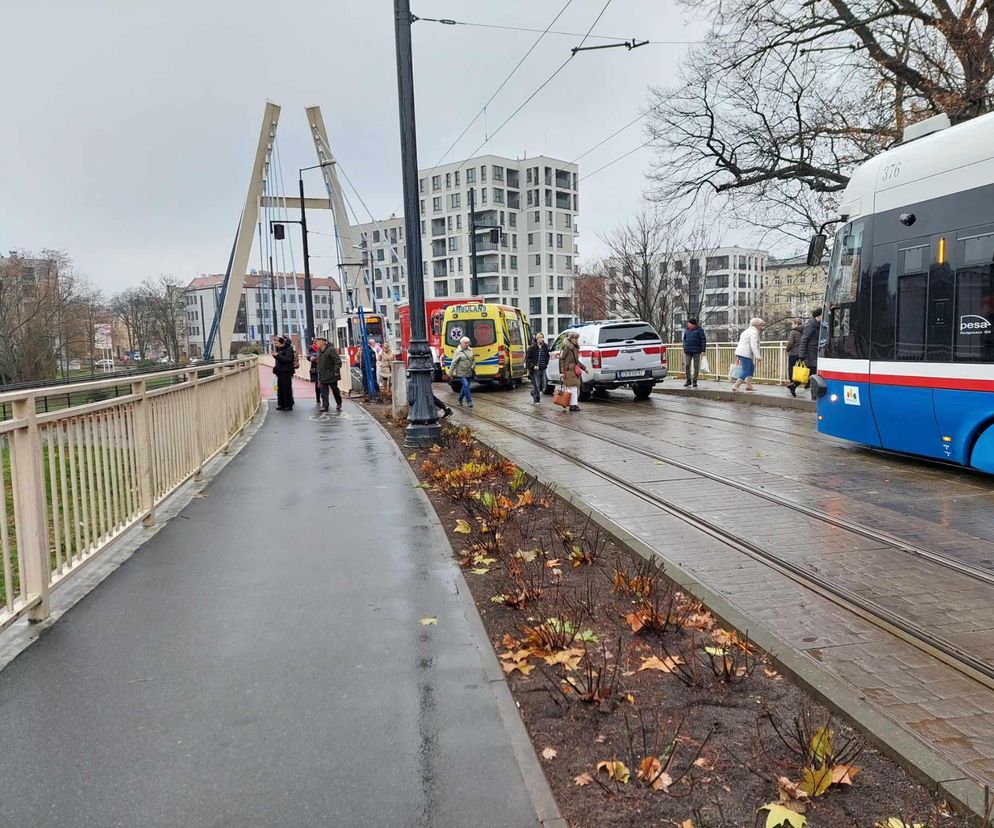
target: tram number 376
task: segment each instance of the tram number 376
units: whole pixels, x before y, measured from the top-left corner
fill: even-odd
[[[884,166],[881,175],[881,181],[890,181],[898,178],[901,171],[901,162],[897,162]]]

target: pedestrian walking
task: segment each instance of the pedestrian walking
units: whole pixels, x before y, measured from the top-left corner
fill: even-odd
[[[804,360],[812,375],[817,372],[817,364],[822,315],[823,311],[821,306],[813,310],[810,318],[805,325],[799,343],[799,358]],[[810,387],[810,377],[809,382],[805,387]]]
[[[532,384],[532,393],[533,403],[539,404],[541,400],[541,394],[545,391],[547,384],[547,369],[550,358],[549,348],[542,333],[537,333],[526,355],[526,365]]]
[[[450,376],[460,381],[460,389],[457,400],[461,406],[466,403],[469,409],[473,408],[472,396],[470,386],[470,379],[475,375],[475,356],[470,344],[470,339],[464,336],[460,340],[459,346],[452,359],[449,369]]]
[[[567,340],[563,343],[559,363],[560,374],[562,383],[570,395],[570,404],[568,410],[572,412],[579,411],[578,400],[582,374],[587,372],[586,367],[580,362],[579,345],[578,347],[579,332],[572,331],[567,334]]]
[[[800,359],[799,353],[800,343],[803,327],[803,321],[799,318],[794,318],[786,343],[786,350],[788,363],[787,368],[788,381],[787,386],[788,390],[793,397],[796,397],[796,390],[798,383],[794,382],[793,377],[793,371],[794,367]]]
[[[378,382],[381,392],[391,392],[392,374],[394,358],[392,348],[388,342],[384,342],[377,356],[377,374]]]
[[[309,356],[309,378],[315,389],[315,394],[316,404],[321,407],[321,385],[318,373],[318,368],[319,346],[320,338],[316,338],[311,345],[311,352]]]
[[[700,326],[697,318],[689,318],[683,334],[683,340],[685,375],[684,387],[697,387],[701,358],[706,351],[707,343],[706,334]]]
[[[760,335],[764,325],[763,320],[757,317],[750,320],[750,324],[742,333],[738,344],[735,350],[738,365],[741,367],[741,372],[731,390],[740,391],[744,383],[746,392],[755,390],[751,382],[757,363],[761,358]]]
[[[432,392],[432,400],[437,412],[439,410],[443,411],[441,419],[445,419],[453,415],[453,410],[442,401]],[[409,371],[407,377],[408,409],[413,409],[415,401],[415,385]]]
[[[336,403],[336,412],[342,412],[342,397],[338,386],[341,376],[342,360],[337,350],[327,339],[319,338],[316,342],[319,344],[318,373],[321,386],[321,403],[319,411],[325,414],[329,409],[329,391],[333,395]]]
[[[274,373],[277,378],[277,411],[291,411],[294,405],[293,390],[293,377],[297,362],[296,354],[289,339],[281,335],[276,335],[273,339],[275,349],[274,354]]]

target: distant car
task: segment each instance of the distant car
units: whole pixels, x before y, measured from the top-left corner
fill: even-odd
[[[650,324],[637,319],[590,322],[575,326],[559,335],[551,346],[547,393],[560,381],[558,362],[567,334],[576,330],[579,334],[580,361],[588,370],[582,377],[579,397],[581,401],[588,400],[596,389],[631,387],[634,391],[636,399],[644,400],[649,398],[655,384],[663,381],[667,373],[667,353],[658,334]]]
[[[112,369],[116,367],[116,363],[111,359],[101,359],[94,362],[95,367],[103,369]]]
[[[161,358],[160,359],[156,361],[161,364],[170,364],[172,361],[169,357],[168,355]]]

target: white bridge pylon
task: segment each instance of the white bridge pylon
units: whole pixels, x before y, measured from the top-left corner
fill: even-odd
[[[210,355],[215,359],[226,359],[230,353],[237,313],[253,243],[262,207],[300,209],[301,203],[299,196],[263,196],[268,178],[281,108],[270,100],[266,105],[245,201],[222,289],[223,297],[215,336],[211,337]],[[305,198],[305,210],[332,210],[335,226],[336,244],[339,260],[339,283],[346,289],[351,288],[354,304],[370,308],[365,272],[354,243],[343,196],[320,108],[315,106],[305,110],[319,163],[327,165],[321,167],[328,198]],[[265,227],[262,232],[269,233],[271,228]]]

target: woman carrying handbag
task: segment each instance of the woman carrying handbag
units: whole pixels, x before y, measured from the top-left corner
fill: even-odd
[[[565,391],[569,393],[570,399],[568,410],[572,412],[579,411],[578,398],[582,374],[588,371],[580,361],[578,342],[580,333],[572,330],[563,344],[559,362],[561,381]]]

